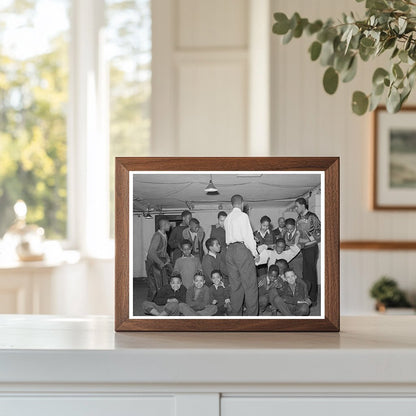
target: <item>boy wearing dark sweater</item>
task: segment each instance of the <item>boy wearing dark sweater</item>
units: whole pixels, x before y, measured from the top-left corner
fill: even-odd
[[[186,303],[179,303],[179,309],[180,313],[185,316],[211,316],[216,314],[217,310],[217,306],[213,305],[209,303],[209,288],[205,284],[205,280],[202,272],[197,272],[194,277],[192,286],[188,288],[186,295]]]
[[[271,293],[270,296],[272,305],[276,307],[284,316],[306,316],[310,314],[309,308],[312,303],[308,296],[308,291],[307,286],[303,279],[298,279],[294,271],[289,269],[285,272],[283,284],[281,288],[274,289],[276,292],[274,297]]]
[[[284,269],[281,273],[278,265],[271,265],[268,270],[267,274],[259,277],[258,279],[259,301],[259,315],[266,315],[275,312],[276,308],[274,306],[271,301],[270,295],[275,296],[276,294],[273,289],[281,288],[283,284],[283,280],[281,275],[284,273]],[[268,307],[271,305],[271,308]]]
[[[202,262],[202,270],[204,274],[206,281],[207,287],[212,285],[211,275],[213,270],[220,270],[223,277],[225,273],[224,263],[221,259],[220,254],[222,250],[222,247],[217,239],[213,238],[209,238],[205,243],[208,253],[204,255]]]
[[[212,284],[209,288],[209,293],[210,297],[209,300],[210,304],[217,306],[217,311],[216,315],[222,316],[231,313],[230,292],[230,288],[225,286],[224,282],[222,280],[222,275],[220,270],[213,270],[211,273],[211,278]]]
[[[186,288],[182,284],[182,280],[180,275],[174,275],[169,279],[169,284],[162,287],[156,295],[154,302],[146,301],[143,302],[143,309],[145,313],[155,316],[170,316],[179,314],[179,304],[185,302],[186,302]]]
[[[192,245],[191,241],[187,240],[183,240],[181,244],[181,248],[183,255],[175,261],[174,272],[181,275],[184,286],[188,289],[193,284],[193,280],[195,273],[199,270],[201,270],[202,266],[199,257],[192,255]]]

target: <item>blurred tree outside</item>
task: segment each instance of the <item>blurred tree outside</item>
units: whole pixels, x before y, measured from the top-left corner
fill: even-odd
[[[13,204],[19,199],[23,199],[28,207],[27,221],[44,227],[48,238],[57,238],[61,239],[66,237],[67,200],[66,179],[67,170],[66,161],[66,109],[68,97],[68,29],[65,25],[69,10],[67,1],[55,1],[55,9],[57,5],[61,8],[60,19],[61,27],[51,26],[47,32],[45,28],[47,8],[51,7],[51,0],[3,0],[0,9],[0,239],[14,220]]]
[[[71,0],[2,0],[0,7],[0,239],[14,219],[13,206],[17,199],[23,199],[28,207],[27,221],[45,228],[47,239],[64,239],[67,234],[67,146],[66,120],[68,103],[69,43],[69,17]],[[110,125],[110,182],[109,199],[111,219],[110,236],[114,235],[114,156],[140,156],[148,154],[150,138],[151,56],[151,0],[106,0],[107,57],[109,75]]]

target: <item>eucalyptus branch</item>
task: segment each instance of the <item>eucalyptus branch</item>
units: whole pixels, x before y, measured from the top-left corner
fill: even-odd
[[[312,22],[296,13],[290,19],[283,13],[274,13],[276,22],[273,26],[273,32],[278,35],[283,35],[283,44],[289,43],[293,38],[298,38],[306,34],[315,38],[309,49],[310,56],[313,61],[319,60],[320,64],[326,68],[323,79],[324,90],[329,94],[334,94],[338,87],[339,81],[349,82],[356,76],[358,59],[366,62],[391,50],[391,65],[387,68],[377,68],[373,75],[372,84],[372,91],[369,95],[357,90],[353,93],[352,108],[355,113],[361,115],[376,108],[387,91],[386,104],[389,112],[398,112],[414,87],[416,75],[416,19],[416,3],[409,0],[366,0],[366,19],[356,19],[353,14],[347,15],[335,25],[333,19],[328,19],[325,23],[320,20]]]

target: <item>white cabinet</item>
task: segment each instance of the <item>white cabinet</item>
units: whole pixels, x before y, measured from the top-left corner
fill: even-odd
[[[347,317],[341,319],[341,333],[114,333],[114,320],[104,317],[81,317],[75,318],[39,315],[0,316],[0,415],[15,416],[79,416],[145,415],[150,416],[278,416],[356,416],[412,416],[416,415],[416,316],[399,316]]]
[[[51,396],[33,397],[0,398],[0,404],[1,414],[9,416],[52,416],[56,415],[63,416],[116,416],[120,415],[127,416],[136,416],[140,415],[147,416],[175,416],[175,410],[174,404],[175,400],[173,396],[167,397],[103,397],[97,396],[81,397],[74,395],[75,396],[61,397]]]
[[[292,398],[252,397],[224,397],[221,401],[221,416],[251,416],[255,415],[268,416],[284,415],[299,416],[307,415],[310,416],[350,416],[354,415],[363,416],[390,416],[396,414],[402,416],[414,416],[416,413],[416,398],[353,398],[304,398],[300,397]]]

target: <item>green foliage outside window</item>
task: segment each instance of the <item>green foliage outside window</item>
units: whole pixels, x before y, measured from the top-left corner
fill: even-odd
[[[44,227],[48,238],[66,238],[67,199],[66,180],[67,171],[66,122],[66,109],[68,97],[68,41],[66,31],[60,32],[51,40],[48,49],[32,56],[30,46],[21,50],[20,54],[6,49],[6,39],[10,34],[9,30],[14,30],[13,23],[29,28],[33,27],[36,1],[15,1],[6,3],[0,10],[0,239],[14,219],[13,206],[17,199],[23,199],[28,207],[27,221]]]

